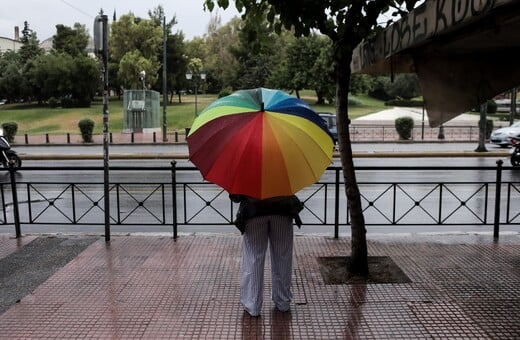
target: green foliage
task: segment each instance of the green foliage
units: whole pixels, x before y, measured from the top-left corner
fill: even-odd
[[[349,96],[348,102],[349,106],[361,106],[362,104],[362,102],[358,99],[352,96]]]
[[[102,121],[103,109],[101,98],[96,98],[92,103],[90,108],[56,108],[51,110],[48,105],[37,105],[24,103],[5,105],[0,106],[0,122],[13,121],[18,122],[18,134],[41,134],[46,133],[55,134],[78,133],[78,121],[86,117],[95,121],[94,134],[101,134],[103,127]],[[182,103],[167,105],[167,115],[168,133],[179,131],[192,124],[194,117],[194,95],[183,95]],[[353,119],[385,109],[384,103],[364,95],[353,97],[348,97],[361,104],[349,107],[349,116]],[[116,133],[123,130],[123,101],[116,98],[111,98],[109,103],[110,117],[110,131]],[[315,91],[304,89],[301,93],[303,99],[317,112],[335,112],[335,106],[331,104],[315,105],[316,99]],[[207,94],[199,94],[198,99],[199,110],[201,110],[217,99],[217,95]],[[349,105],[354,103],[350,100]]]
[[[214,93],[218,93],[221,89],[234,85],[238,76],[238,72],[240,68],[240,64],[233,54],[239,44],[239,28],[242,23],[241,19],[237,17],[231,20],[223,26],[220,25],[220,17],[216,15],[212,17],[208,27],[208,32],[205,42],[206,50],[206,55],[202,57],[208,76],[207,82],[208,90]],[[190,53],[188,57],[193,57]]]
[[[334,82],[332,77],[333,71],[331,67],[332,63],[332,45],[329,38],[316,34],[312,34],[306,37],[295,38],[289,33],[281,35],[277,50],[279,50],[281,62],[277,63],[269,79],[269,83],[275,87],[293,91],[299,91],[303,89],[314,89],[318,98],[317,103],[321,104],[326,101],[333,102],[334,94]]]
[[[54,97],[50,97],[47,101],[48,105],[52,108],[55,108],[59,106],[60,105],[60,101],[56,98]]]
[[[362,94],[367,93],[371,90],[374,83],[374,77],[364,74],[355,74],[351,76],[350,88],[350,92],[353,94]]]
[[[73,28],[60,24],[56,25],[56,33],[53,37],[53,49],[58,52],[66,53],[72,56],[86,55],[87,53],[86,49],[88,44],[89,38],[88,32],[85,26],[78,23],[76,23]]]
[[[491,99],[487,101],[487,113],[493,114],[497,112],[497,109],[498,107],[495,101]]]
[[[24,28],[22,31],[22,35],[21,39],[22,45],[18,51],[21,60],[21,64],[25,66],[32,59],[44,53],[44,51],[39,45],[39,41],[36,32],[30,29],[28,22],[24,22]]]
[[[491,99],[486,102],[486,113],[491,114],[493,114],[497,113],[498,106],[494,100],[492,99]],[[473,112],[480,112],[481,108],[481,105],[479,105],[470,110]],[[509,118],[505,119],[508,120]]]
[[[221,98],[229,95],[233,92],[231,88],[228,87],[223,89],[219,92],[218,97],[219,98]]]
[[[385,101],[385,106],[389,106],[406,107],[422,107],[424,103],[422,100],[409,100],[397,99],[393,99],[386,102]]]
[[[12,143],[17,132],[18,128],[18,124],[15,122],[4,122],[6,123],[2,123],[1,127],[2,127],[4,135],[9,142]]]
[[[395,120],[395,126],[396,130],[398,133],[401,140],[409,140],[411,137],[412,130],[414,126],[414,122],[413,118],[405,116],[406,117],[400,117]]]
[[[52,97],[56,98],[60,98],[62,106],[71,107],[77,106],[82,107],[90,105],[90,101],[99,85],[99,75],[98,66],[95,60],[85,55],[77,56],[74,57],[65,53],[52,53],[38,56],[33,62],[33,66],[28,74],[32,84],[39,89],[38,98],[41,103]]]
[[[183,89],[186,82],[185,76],[186,66],[186,54],[184,40],[184,35],[181,30],[174,34],[172,34],[172,29],[177,23],[175,14],[170,20],[166,20],[166,67],[167,75],[166,73],[167,88],[170,95],[171,95]],[[163,7],[159,5],[151,11],[148,11],[148,15],[154,26],[162,29],[163,25],[163,20],[166,16]],[[162,66],[158,76],[158,81],[154,84],[150,84],[155,91],[162,92],[163,82],[163,77]],[[157,53],[157,60],[163,61],[163,46],[160,47]]]
[[[88,118],[84,118],[78,122],[78,126],[84,143],[92,143],[93,139],[92,139],[94,127],[95,124],[94,121]]]
[[[418,78],[416,74],[398,74],[395,78],[393,82],[389,82],[386,86],[386,91],[390,97],[395,98],[399,98],[410,99],[421,95],[421,91]]]
[[[25,96],[30,90],[28,79],[24,75],[22,62],[19,53],[10,50],[0,54],[0,91],[2,98],[7,98],[11,103]]]
[[[369,95],[380,100],[387,101],[398,98],[410,99],[421,95],[421,91],[417,76],[414,74],[398,74],[392,82],[389,76],[380,76],[373,79],[373,82],[369,91]]]
[[[113,22],[111,26],[111,33],[109,38],[110,54],[111,61],[119,65],[117,74],[120,82],[124,87],[139,88],[138,73],[143,70],[146,72],[146,84],[154,85],[157,81],[158,77],[157,73],[160,68],[160,63],[158,59],[158,53],[162,45],[163,32],[161,26],[156,26],[156,22],[151,19],[145,19],[137,18],[131,13],[119,17],[117,21]]]
[[[369,96],[376,99],[384,101],[388,101],[392,99],[394,99],[387,93],[387,88],[390,82],[390,78],[385,76],[378,76],[373,79],[371,90],[368,91]]]

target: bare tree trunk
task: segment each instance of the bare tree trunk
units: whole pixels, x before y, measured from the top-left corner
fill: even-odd
[[[347,200],[347,207],[350,213],[351,221],[351,266],[348,271],[353,275],[366,276],[369,274],[368,265],[368,257],[365,222],[362,209],[360,193],[355,173],[350,135],[349,129],[350,123],[348,112],[348,98],[351,72],[350,67],[351,55],[338,63],[337,72],[336,104],[337,124],[341,161],[345,184],[345,188]]]

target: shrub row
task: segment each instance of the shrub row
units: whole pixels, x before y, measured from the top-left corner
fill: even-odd
[[[86,118],[79,121],[78,126],[81,132],[82,138],[85,143],[90,143],[94,140],[92,139],[95,122],[88,118]],[[8,141],[8,142],[12,143],[17,132],[18,126],[16,122],[6,122],[1,125],[3,132],[3,134]]]

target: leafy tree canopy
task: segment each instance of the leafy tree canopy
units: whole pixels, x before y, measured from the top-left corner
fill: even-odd
[[[85,26],[78,23],[76,23],[73,28],[60,24],[56,25],[56,33],[53,37],[53,48],[55,51],[62,52],[66,53],[72,56],[86,55],[86,49],[88,45],[89,39],[89,35],[87,30]]]
[[[156,82],[158,78],[158,71],[160,68],[160,63],[158,59],[158,53],[162,45],[162,39],[163,35],[161,26],[157,26],[154,20],[149,20],[137,18],[131,13],[119,17],[118,21],[112,23],[111,30],[111,34],[109,38],[111,61],[119,64],[118,78],[121,84],[125,87],[129,87],[138,88],[139,84],[138,77],[139,72],[144,70],[146,73],[146,83],[153,86]]]

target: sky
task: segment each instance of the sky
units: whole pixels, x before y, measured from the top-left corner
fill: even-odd
[[[0,36],[14,39],[14,27],[18,26],[21,34],[25,21],[29,22],[29,28],[36,32],[40,42],[55,35],[57,23],[72,27],[77,22],[84,24],[91,35],[95,16],[103,9],[111,22],[115,10],[117,17],[131,12],[136,16],[148,19],[148,11],[162,4],[168,21],[175,15],[178,23],[173,28],[173,33],[183,31],[186,39],[190,40],[196,36],[201,36],[206,33],[211,14],[203,9],[204,0],[164,0],[160,1],[150,0],[30,0],[0,0]],[[227,10],[218,9],[218,12],[213,12],[219,14],[223,24],[239,14],[231,1]]]

